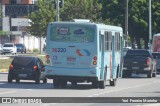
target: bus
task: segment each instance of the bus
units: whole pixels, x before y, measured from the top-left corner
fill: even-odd
[[[154,52],[160,52],[160,33],[156,34],[153,36],[152,50]]]
[[[48,28],[46,40],[46,64],[45,68],[46,76],[49,79],[53,79],[53,83],[54,87],[63,87],[63,88],[67,86],[67,82],[71,82],[71,85],[75,86],[79,83],[86,82],[91,83],[92,87],[95,88],[105,89],[106,85],[106,81],[109,81],[110,86],[115,86],[117,78],[121,76],[122,68],[122,59],[123,53],[122,55],[123,45],[123,30],[121,27],[102,24],[83,21],[79,21],[57,22],[53,22],[49,23]]]

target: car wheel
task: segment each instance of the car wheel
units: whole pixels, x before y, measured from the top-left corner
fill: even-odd
[[[152,72],[150,70],[147,74],[147,78],[152,78]]]
[[[43,80],[43,83],[47,83],[47,79],[46,76]]]
[[[16,79],[16,83],[19,83],[20,81],[20,79]]]
[[[8,75],[8,83],[12,83],[12,79],[10,75]]]
[[[37,74],[36,77],[35,81],[37,85],[38,84],[40,83],[40,75]]]
[[[152,77],[156,77],[156,72],[154,73],[152,73]]]

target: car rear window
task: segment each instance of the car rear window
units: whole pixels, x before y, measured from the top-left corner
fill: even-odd
[[[152,54],[155,60],[156,59],[160,59],[160,54],[158,53],[152,53]]]
[[[17,47],[23,47],[23,45],[21,44],[16,44]]]
[[[126,55],[137,56],[149,56],[149,54],[150,56],[149,51],[145,50],[128,50]]]
[[[35,58],[33,57],[15,57],[12,63],[14,66],[21,67],[21,66],[28,67],[32,67],[35,63]]]

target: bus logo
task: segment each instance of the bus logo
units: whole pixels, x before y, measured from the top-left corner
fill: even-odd
[[[83,55],[90,56],[90,52],[86,49],[83,49],[82,51],[78,49],[77,51],[76,49],[76,54],[79,56],[85,56]]]

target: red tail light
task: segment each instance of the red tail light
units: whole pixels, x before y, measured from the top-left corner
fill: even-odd
[[[9,69],[12,70],[13,70],[13,66],[14,65],[10,64]]]
[[[46,55],[46,59],[49,59],[51,57],[48,55]]]
[[[151,61],[150,59],[147,59],[147,65],[150,65]]]
[[[39,67],[35,66],[34,65],[33,70],[37,70],[38,68]]]
[[[95,65],[97,65],[97,56],[94,56],[92,60],[92,64]]]
[[[94,56],[93,59],[95,62],[97,60],[97,56]]]

